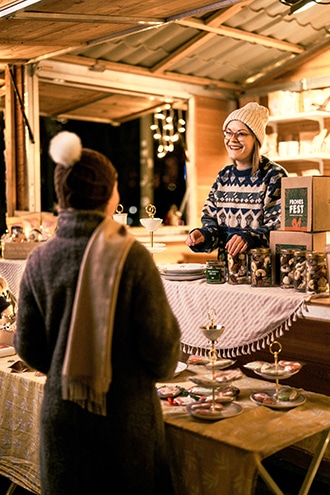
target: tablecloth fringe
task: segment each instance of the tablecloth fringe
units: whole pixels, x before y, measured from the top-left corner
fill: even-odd
[[[302,300],[302,303],[293,314],[288,317],[283,323],[262,338],[255,342],[245,344],[236,348],[228,349],[218,349],[217,347],[218,356],[225,359],[238,357],[238,356],[250,354],[264,349],[277,339],[283,336],[284,332],[289,330],[292,325],[292,323],[296,321],[298,317],[303,315],[303,308],[306,302]],[[181,348],[183,353],[205,356],[207,355],[210,349],[206,348],[195,347],[181,342]]]

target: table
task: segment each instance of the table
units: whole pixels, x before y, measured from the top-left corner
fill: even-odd
[[[291,411],[276,411],[257,406],[249,400],[250,391],[269,387],[269,383],[254,379],[245,378],[235,383],[241,389],[240,402],[243,406],[243,411],[239,416],[212,423],[205,423],[191,418],[183,407],[167,407],[162,400],[170,461],[177,495],[214,495],[218,493],[222,495],[248,495],[253,493],[254,482],[258,472],[267,479],[268,474],[262,468],[261,460],[292,444],[310,442],[307,446],[312,452],[319,442],[319,457],[314,467],[317,468],[326,446],[326,436],[330,427],[330,398],[323,395],[306,392],[307,402]],[[0,404],[2,413],[0,417],[0,473],[12,481],[35,493],[40,494],[38,442],[39,444],[39,413],[42,400],[45,377],[37,377],[34,372],[12,374],[9,367],[18,356],[0,359]],[[194,371],[189,369],[171,381],[187,388],[193,384],[187,379]],[[314,468],[311,474],[315,474]]]
[[[168,443],[170,448],[171,464],[177,495],[216,495],[246,495],[253,494],[257,475],[261,476],[276,495],[283,495],[276,483],[269,475],[262,464],[262,460],[294,444],[315,454],[299,494],[303,495],[307,494],[322,458],[325,455],[330,435],[330,398],[324,395],[304,392],[307,399],[305,404],[290,410],[274,410],[261,406],[256,406],[249,398],[252,391],[269,389],[270,383],[252,378],[245,378],[233,383],[241,390],[239,401],[244,411],[238,416],[215,422],[199,421],[189,416],[184,407],[167,405],[164,401],[163,407]],[[179,377],[174,382],[187,389],[194,384]],[[327,453],[330,457],[330,448]]]
[[[35,493],[40,493],[39,468],[39,454],[38,450],[39,438],[39,413],[42,400],[45,377],[37,377],[35,372],[11,373],[9,367],[20,358],[13,356],[0,358],[0,408],[1,412],[0,419],[0,474],[9,478],[12,482],[20,485],[24,488]]]
[[[207,341],[200,330],[200,326],[209,324],[208,311],[213,307],[216,311],[216,324],[224,325],[225,331],[216,346],[223,357],[235,357],[241,354],[248,354],[266,347],[276,338],[280,337],[303,312],[312,296],[296,292],[292,289],[286,290],[276,287],[258,288],[247,285],[215,284],[208,284],[205,279],[187,282],[183,281],[177,282],[163,279],[163,283],[170,305],[180,324],[182,349],[186,353],[205,353],[208,349]],[[18,297],[20,280],[25,268],[26,260],[8,260],[0,259],[0,275],[6,279],[13,296]]]
[[[7,282],[10,290],[16,299],[18,297],[20,281],[24,271],[26,263],[26,260],[9,260],[0,258],[0,276],[4,278]]]
[[[216,312],[215,324],[224,325],[225,329],[216,346],[222,357],[235,357],[241,354],[248,354],[266,347],[274,340],[282,335],[298,317],[310,296],[290,290],[286,290],[276,287],[258,288],[247,285],[215,284],[208,284],[205,279],[187,282],[183,280],[179,282],[163,279],[164,287],[170,304],[179,322],[181,330],[181,340],[183,351],[189,354],[193,353],[204,354],[210,347],[199,327],[210,324],[207,312],[213,307]]]

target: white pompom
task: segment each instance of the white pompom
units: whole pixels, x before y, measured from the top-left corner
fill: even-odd
[[[50,143],[49,150],[49,154],[52,159],[56,164],[60,164],[68,168],[74,165],[80,159],[82,151],[82,144],[80,139],[78,135],[74,133],[67,131],[62,131],[53,137]]]

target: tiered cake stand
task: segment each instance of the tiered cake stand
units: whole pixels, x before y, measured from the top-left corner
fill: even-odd
[[[268,390],[261,392],[253,392],[250,397],[252,401],[260,405],[267,406],[274,409],[287,409],[299,406],[304,403],[306,399],[299,389],[288,387],[280,387],[280,380],[288,379],[300,371],[301,367],[301,363],[289,361],[279,361],[279,355],[282,350],[282,346],[278,341],[274,341],[270,346],[270,352],[274,357],[274,363],[261,362],[257,367],[250,367],[248,363],[245,367],[253,369],[254,372],[266,380],[275,380],[275,390]]]
[[[200,386],[208,388],[212,390],[212,397],[211,401],[203,401],[187,405],[188,412],[193,416],[201,419],[214,421],[239,414],[242,410],[241,406],[233,402],[233,397],[216,398],[216,393],[227,388],[231,382],[243,376],[239,370],[232,370],[226,374],[226,372],[219,371],[219,365],[216,369],[215,363],[218,363],[218,353],[215,347],[218,340],[226,328],[222,325],[215,325],[214,321],[216,313],[213,308],[208,311],[208,316],[210,320],[210,324],[205,326],[200,327],[204,335],[211,342],[211,348],[209,351],[209,356],[211,364],[211,374],[193,377],[189,379]],[[226,363],[225,367],[230,366]]]

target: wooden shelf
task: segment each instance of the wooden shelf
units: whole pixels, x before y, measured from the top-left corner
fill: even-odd
[[[313,112],[305,112],[283,116],[272,116],[269,120],[269,125],[274,127],[275,132],[279,133],[279,126],[282,126],[282,139],[279,139],[279,134],[277,137],[278,140],[277,145],[281,141],[290,141],[290,139],[283,139],[283,137],[288,136],[290,133],[288,124],[294,124],[306,122],[314,122],[314,124],[311,123],[309,127],[313,125],[314,132],[318,132],[315,127],[318,123],[319,132],[325,129],[329,129],[325,125],[325,119],[330,119],[330,112],[324,111],[317,111]],[[292,163],[291,168],[293,172],[299,173],[301,166],[294,170],[294,164],[311,163],[315,163],[320,174],[320,175],[324,175],[325,169],[328,170],[328,164],[324,162],[330,162],[330,153],[324,153],[320,151],[312,154],[303,154],[278,156],[272,156],[271,159],[279,163],[286,164]],[[295,128],[291,134],[298,136],[301,130],[298,126],[291,126]],[[295,142],[298,139],[294,139]]]
[[[280,162],[286,161],[287,162],[297,161],[302,162],[302,161],[307,162],[317,162],[319,163],[325,160],[330,160],[330,154],[323,154],[317,153],[319,154],[311,155],[297,155],[296,157],[290,156],[276,156],[271,158],[272,160]]]
[[[269,119],[269,124],[274,123],[274,124],[283,123],[297,122],[303,120],[311,120],[319,122],[323,122],[325,118],[330,118],[330,112],[324,111],[316,111],[314,112],[304,112],[296,114],[284,116],[271,116]]]

